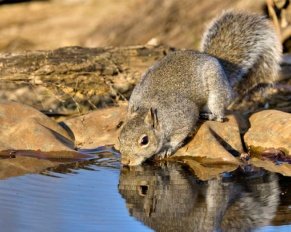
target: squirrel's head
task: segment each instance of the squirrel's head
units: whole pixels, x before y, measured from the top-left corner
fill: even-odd
[[[139,165],[145,160],[151,157],[158,152],[159,145],[160,141],[160,137],[159,132],[160,132],[160,128],[157,117],[157,113],[155,109],[151,109],[146,112],[140,113],[142,112],[131,114],[122,129],[119,138],[120,144],[121,160],[122,164],[132,166]]]

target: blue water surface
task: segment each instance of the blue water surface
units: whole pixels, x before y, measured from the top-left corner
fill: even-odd
[[[78,174],[55,174],[58,178],[48,176],[33,174],[0,181],[0,223],[1,231],[10,232],[56,232],[61,231],[76,232],[111,231],[152,231],[136,220],[129,215],[124,201],[119,194],[117,188],[119,176],[119,170],[99,167],[94,171],[82,170],[78,170]]]
[[[171,227],[171,220],[178,219],[172,225],[176,227],[180,223],[185,225],[189,222],[193,222],[190,216],[188,220],[182,221],[194,211],[198,213],[205,208],[199,199],[206,199],[207,188],[214,187],[219,189],[219,183],[226,189],[222,194],[228,194],[229,190],[237,188],[241,191],[246,191],[242,186],[245,181],[233,182],[231,174],[223,183],[218,181],[209,183],[198,180],[183,169],[169,166],[154,169],[150,167],[138,169],[134,172],[124,169],[121,173],[119,167],[105,167],[93,165],[89,165],[81,169],[73,170],[65,174],[54,172],[46,172],[46,174],[33,174],[0,180],[0,231],[9,232],[71,232],[120,231],[154,231],[141,222],[145,219],[145,224],[157,228],[163,228],[158,225],[165,216],[169,216],[166,220]],[[259,180],[265,182],[264,187],[272,186],[278,182],[276,175],[268,175],[260,177],[246,178],[250,183],[259,184]],[[254,232],[291,231],[290,221],[289,225],[265,226]],[[226,195],[221,199],[215,191],[214,198],[220,201],[224,199]],[[253,188],[253,195],[258,194]],[[288,208],[286,213],[290,214]],[[194,215],[193,220],[198,217]],[[165,229],[166,224],[162,223]]]

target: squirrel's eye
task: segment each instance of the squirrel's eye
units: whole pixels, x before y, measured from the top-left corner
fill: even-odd
[[[140,140],[140,144],[141,146],[145,146],[148,145],[149,141],[149,139],[147,135],[144,135]]]

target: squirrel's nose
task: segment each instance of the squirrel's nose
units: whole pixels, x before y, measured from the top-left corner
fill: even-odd
[[[125,156],[121,158],[121,162],[123,165],[130,166],[137,166],[141,164],[142,164],[142,163],[145,159],[144,157],[140,156],[135,156],[131,157]]]
[[[130,158],[125,156],[122,156],[121,159],[121,163],[124,165],[128,166],[130,163]]]

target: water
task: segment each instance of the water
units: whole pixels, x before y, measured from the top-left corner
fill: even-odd
[[[273,231],[291,231],[290,221],[291,215],[290,180],[271,173],[261,172],[243,176],[237,172],[226,176],[222,179],[216,179],[206,182],[198,180],[187,168],[172,163],[157,165],[146,165],[132,169],[124,168],[120,171],[118,164],[106,168],[95,162],[76,170],[63,168],[41,174],[26,175],[0,181],[0,225],[1,231],[10,232],[50,232],[67,231],[71,232],[108,231],[197,231],[214,230],[222,227],[227,230],[234,227],[241,229],[235,231],[241,231],[250,229],[262,232]]]
[[[99,167],[92,167],[95,171],[79,170],[77,174],[59,174],[54,177],[39,175],[29,175],[5,180],[0,182],[0,226],[8,232],[56,231],[117,231],[121,228],[128,229],[127,231],[138,231],[145,230],[145,226],[128,216],[127,210],[124,202],[121,198],[117,189],[119,170]]]

